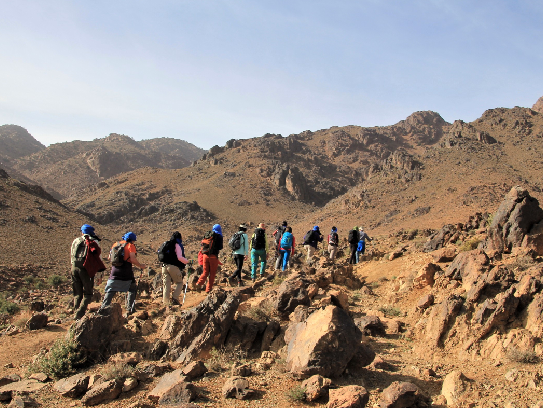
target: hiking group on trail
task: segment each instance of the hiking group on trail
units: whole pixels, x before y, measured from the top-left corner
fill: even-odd
[[[71,272],[74,301],[75,319],[82,319],[92,299],[94,283],[98,285],[102,282],[102,273],[106,268],[101,258],[100,240],[91,225],[85,223],[81,228],[81,235],[73,240],[71,247]],[[123,235],[122,240],[113,244],[108,257],[112,265],[109,277],[104,290],[104,296],[100,309],[109,306],[117,292],[127,293],[126,304],[126,315],[135,313],[135,303],[138,287],[132,266],[138,266],[142,271],[148,267],[137,260],[136,233],[128,232]],[[242,224],[228,242],[236,268],[233,274],[227,277],[228,283],[243,286],[242,271],[244,262],[250,254],[250,270],[251,280],[255,283],[257,276],[265,277],[269,249],[265,223],[260,223],[248,240],[247,225]],[[184,272],[187,264],[193,265],[186,256],[181,233],[174,230],[169,240],[165,241],[157,250],[158,259],[162,268],[162,304],[182,305],[180,297],[185,279],[185,294],[188,286],[188,277]],[[219,257],[224,242],[221,224],[215,224],[202,238],[198,255],[198,262],[203,270],[196,283],[196,290],[208,293],[212,291],[220,262]],[[273,233],[276,260],[274,269],[283,273],[288,270],[296,248],[296,240],[287,221],[283,221]],[[358,263],[365,252],[367,242],[373,241],[363,229],[355,226],[349,233],[347,239],[350,250],[348,264]],[[303,245],[307,252],[306,262],[310,264],[319,244],[324,238],[320,231],[319,226],[315,225],[303,237]],[[338,229],[333,226],[327,238],[327,248],[330,261],[334,261],[337,256],[339,245]],[[189,266],[189,273],[194,270]]]

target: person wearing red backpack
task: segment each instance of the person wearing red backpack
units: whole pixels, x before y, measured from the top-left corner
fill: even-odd
[[[77,320],[83,317],[92,298],[93,292],[95,274],[99,271],[98,280],[101,281],[101,271],[105,270],[105,266],[101,260],[101,249],[99,244],[100,240],[96,234],[94,228],[88,224],[84,224],[81,228],[81,236],[74,239],[71,248],[71,268],[72,286],[74,297],[74,308],[75,312],[74,317]]]
[[[207,284],[205,292],[208,293],[212,290],[219,262],[219,253],[223,248],[223,238],[221,224],[215,224],[210,232],[205,235],[202,241],[202,248],[200,251],[202,255],[203,272],[196,283],[199,291],[204,283],[205,285],[207,279]]]

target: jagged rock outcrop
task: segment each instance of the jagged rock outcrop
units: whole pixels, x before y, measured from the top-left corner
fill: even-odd
[[[538,100],[532,107],[533,110],[539,112],[539,113],[543,113],[543,97],[540,97]]]
[[[538,200],[530,196],[527,190],[519,186],[515,186],[510,191],[500,205],[488,229],[488,236],[481,246],[485,251],[508,252],[514,247],[520,247],[525,237],[535,225],[543,220],[543,210],[540,208]]]

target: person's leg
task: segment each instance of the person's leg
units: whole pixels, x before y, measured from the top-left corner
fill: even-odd
[[[126,306],[127,314],[131,314],[135,312],[135,303],[137,292],[137,284],[134,280],[130,286],[127,296],[126,301]]]
[[[210,270],[209,257],[208,255],[203,255],[203,271],[197,282],[197,285],[201,285],[205,284],[207,278],[208,278]]]
[[[360,251],[356,251],[356,261],[357,265],[360,261],[359,258],[360,260],[360,256],[361,252]]]
[[[280,250],[278,251],[277,252],[277,257],[275,265],[275,270],[276,270],[280,269],[282,264],[283,264],[283,252],[284,251]]]
[[[310,262],[316,251],[316,248],[310,245],[308,247],[308,262]]]
[[[234,254],[234,260],[236,264],[237,268],[232,277],[233,278],[237,280],[239,282],[242,280],[241,275],[244,260],[244,256],[240,254],[236,254],[235,256]]]
[[[183,282],[184,274],[182,270],[178,267],[173,265],[168,265],[168,273],[170,276],[172,282],[176,285],[174,290],[172,294],[172,301],[179,303],[179,297],[183,287]]]
[[[209,277],[206,289],[206,293],[212,292],[211,291],[213,287],[219,261],[217,257],[213,256],[207,258],[209,258]]]
[[[164,264],[163,263],[162,272],[163,294],[163,304],[165,305],[169,304],[171,288],[171,279],[170,275],[168,271],[168,265]]]
[[[259,255],[260,259],[260,266],[261,266],[260,270],[260,274],[261,278],[265,273],[266,267],[266,250],[261,250]]]
[[[257,251],[254,249],[252,249],[251,252],[251,278],[254,280],[256,277],[257,259]]]
[[[282,253],[283,260],[282,271],[285,271],[288,267],[288,262],[290,254],[290,251],[288,250],[283,250]]]
[[[365,241],[363,241],[361,254],[364,255],[365,251],[365,247],[366,247]]]
[[[76,313],[75,318],[79,319],[83,317],[86,311],[88,306],[91,302],[93,293],[94,283],[94,278],[90,278],[87,272],[84,268],[79,268],[79,276],[82,286],[83,299]]]
[[[83,294],[83,285],[82,283],[79,275],[80,269],[76,267],[72,267],[72,286],[74,298],[74,309],[76,312],[79,308],[82,300]]]
[[[101,306],[100,309],[103,309],[109,306],[116,293],[117,292],[111,291],[104,293],[104,298]]]
[[[349,260],[349,264],[353,264],[356,263],[356,253],[357,245],[355,244],[350,244],[350,248],[351,252]]]
[[[304,245],[305,250],[306,248],[307,253],[306,262],[309,263],[310,261],[310,250],[311,246],[309,245]]]

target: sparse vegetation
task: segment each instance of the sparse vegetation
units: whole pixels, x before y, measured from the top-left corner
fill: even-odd
[[[529,268],[535,264],[536,263],[532,257],[528,256],[523,256],[516,258],[514,262],[510,265],[510,268],[514,270],[523,271]]]
[[[288,399],[294,402],[300,402],[305,400],[305,396],[306,388],[302,387],[298,385],[287,392],[286,395]]]
[[[101,373],[104,380],[108,381],[113,379],[122,380],[134,376],[135,368],[128,364],[116,363],[114,364],[110,364],[104,367]]]
[[[255,320],[269,320],[271,316],[272,311],[270,307],[266,307],[265,305],[260,305],[262,306],[255,306],[250,308],[247,312],[247,316]]]
[[[13,315],[17,313],[20,309],[20,306],[15,303],[8,300],[6,298],[5,294],[1,293],[0,296],[0,313],[2,314]]]
[[[532,350],[520,349],[513,347],[508,349],[506,356],[510,361],[519,363],[530,364],[534,364],[540,362],[539,358],[536,353]]]
[[[45,289],[47,287],[46,283],[42,280],[40,279],[36,279],[34,282],[34,288],[40,290]]]
[[[283,282],[285,278],[282,276],[277,275],[274,277],[273,284],[273,285],[278,286]]]
[[[223,347],[218,349],[213,347],[210,353],[211,354],[210,358],[206,362],[206,366],[210,371],[220,372],[231,367],[235,363],[245,364],[247,357],[247,352],[238,348],[231,350],[227,350]]]
[[[486,225],[487,227],[491,225],[493,221],[495,215],[493,212],[492,214],[488,214],[487,220],[486,221]]]
[[[359,291],[354,291],[350,297],[350,299],[349,303],[351,304],[355,304],[359,301],[361,300],[362,296],[360,292]]]
[[[481,240],[477,238],[473,238],[463,242],[459,247],[460,252],[468,251],[476,249],[481,241]]]
[[[374,282],[371,282],[370,286],[372,287],[370,288],[375,288],[379,287],[379,282],[377,281],[373,281]]]
[[[58,275],[53,275],[48,278],[48,283],[55,288],[58,288],[63,282],[64,284],[64,278]]]
[[[75,368],[81,365],[85,362],[72,336],[68,338],[61,338],[56,341],[47,354],[41,355],[28,369],[30,373],[42,372],[53,378],[58,379],[64,378],[71,375],[75,372]]]
[[[28,275],[23,278],[23,279],[26,285],[32,285],[34,283],[35,279],[35,277],[30,275]]]
[[[384,313],[386,317],[387,316],[401,316],[402,314],[401,310],[399,308],[391,306],[383,306],[385,307],[380,307],[378,310]]]

